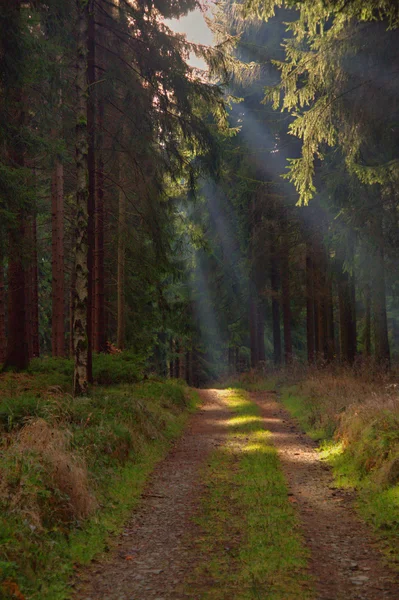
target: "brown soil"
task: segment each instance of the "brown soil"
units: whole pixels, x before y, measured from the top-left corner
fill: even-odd
[[[155,469],[149,485],[143,494],[142,506],[133,516],[119,539],[117,547],[108,560],[98,563],[80,576],[75,596],[75,600],[174,600],[192,598],[190,594],[186,594],[183,587],[196,563],[195,538],[190,544],[190,532],[197,531],[191,520],[198,506],[198,500],[204,492],[199,473],[210,453],[224,442],[227,433],[225,423],[231,414],[217,391],[201,391],[203,406],[192,418],[184,436],[178,441],[164,461]]]
[[[202,409],[193,416],[185,434],[155,471],[143,496],[142,504],[118,540],[117,546],[103,562],[96,562],[77,577],[74,600],[177,600],[198,597],[184,590],[184,582],[189,580],[198,559],[195,541],[198,530],[191,520],[198,509],[198,500],[207,491],[201,483],[199,472],[214,449],[226,442],[228,410],[223,401],[223,395],[214,390],[203,390],[201,394],[203,401]],[[292,503],[297,507],[306,542],[311,552],[310,569],[316,580],[318,600],[399,600],[399,578],[386,566],[374,540],[367,528],[356,515],[352,507],[354,498],[352,494],[334,488],[329,469],[321,462],[314,443],[300,431],[272,395],[263,393],[252,396],[261,407],[266,429],[271,431],[289,485]]]

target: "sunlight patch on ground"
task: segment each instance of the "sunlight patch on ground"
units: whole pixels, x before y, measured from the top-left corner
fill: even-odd
[[[233,598],[237,600],[258,600],[263,597],[272,600],[306,600],[312,597],[311,584],[307,571],[307,551],[303,543],[294,509],[288,499],[288,492],[276,450],[270,440],[271,434],[265,428],[265,420],[261,417],[259,407],[249,400],[247,392],[243,390],[224,390],[217,393],[233,412],[231,418],[224,422],[229,432],[226,443],[215,450],[203,473],[203,480],[207,490],[202,502],[202,510],[197,522],[201,530],[199,538],[199,549],[202,556],[188,588],[190,597],[205,597],[209,600]]]

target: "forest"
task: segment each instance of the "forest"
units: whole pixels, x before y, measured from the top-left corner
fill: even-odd
[[[398,598],[399,551],[399,3],[385,0],[188,0],[3,0],[0,4],[0,506],[0,598],[55,600],[72,599],[311,599],[364,599]],[[190,13],[205,21],[215,40],[211,46],[191,41],[189,34],[175,33],[174,22]],[[91,564],[116,544],[128,574],[114,560],[104,576]],[[137,508],[144,530],[133,535],[127,524]],[[160,543],[145,553],[141,541],[160,530]],[[190,457],[188,468],[174,453],[175,444]],[[160,482],[158,463],[165,465],[167,484]],[[189,534],[187,564],[181,539]],[[345,557],[337,559],[336,543]]]

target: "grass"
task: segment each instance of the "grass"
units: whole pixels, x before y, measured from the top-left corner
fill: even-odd
[[[188,413],[195,405],[194,397],[182,383],[174,381],[161,382],[149,381],[139,384],[124,384],[94,388],[89,398],[74,399],[52,383],[69,375],[67,366],[59,373],[47,364],[35,369],[34,374],[5,374],[0,383],[0,426],[2,437],[0,448],[0,597],[12,599],[26,597],[43,600],[62,600],[70,594],[68,582],[76,567],[87,563],[96,555],[107,549],[110,535],[120,530],[132,509],[139,501],[145,481],[155,465],[165,454],[170,443],[182,430]],[[121,379],[120,369],[116,369],[116,381]]]
[[[321,372],[317,374],[311,374],[297,385],[282,388],[282,402],[309,435],[320,443],[322,458],[332,466],[336,485],[357,490],[358,494],[357,507],[363,518],[372,525],[382,541],[385,550],[393,565],[399,568],[399,400],[396,387],[381,380],[369,380],[366,376],[358,377],[347,372],[333,375]]]
[[[244,390],[234,389],[226,392],[225,399],[232,412],[229,422],[229,433],[227,443],[213,453],[203,476],[208,492],[203,501],[201,514],[197,521],[200,532],[199,549],[203,557],[195,573],[195,580],[190,583],[190,589],[207,599],[221,600],[234,598],[238,600],[285,600],[311,597],[309,578],[306,571],[307,554],[301,538],[295,513],[289,501],[286,484],[280,468],[277,452],[270,441],[269,434],[264,428],[258,407],[248,399],[248,395]]]

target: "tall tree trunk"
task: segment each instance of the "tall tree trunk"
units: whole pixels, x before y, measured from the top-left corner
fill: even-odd
[[[64,267],[64,176],[64,170],[61,162],[57,160],[54,169],[52,180],[52,285],[52,355],[57,357],[64,356],[65,352],[64,298],[65,292]]]
[[[313,251],[311,243],[308,240],[306,247],[306,311],[307,349],[308,361],[310,364],[314,362],[315,352],[315,320],[314,297],[313,263]]]
[[[88,249],[87,259],[88,281],[87,314],[87,378],[89,383],[93,382],[92,363],[93,333],[93,310],[94,288],[94,259],[95,237],[95,205],[96,183],[95,172],[96,168],[95,163],[95,122],[96,124],[95,111],[96,106],[95,99],[95,31],[94,8],[94,0],[88,0],[89,9],[87,39],[87,68],[88,90],[87,119],[88,149],[87,163],[88,169],[88,231],[87,235]]]
[[[6,355],[7,342],[6,337],[6,308],[5,303],[6,299],[5,292],[5,283],[4,264],[4,260],[2,254],[0,254],[0,364],[2,364],[5,359]]]
[[[251,368],[256,368],[259,360],[258,343],[258,337],[257,333],[258,329],[258,321],[257,300],[256,293],[253,286],[251,286],[250,297],[249,317],[250,331],[250,344],[251,364]]]
[[[330,272],[327,276],[326,285],[326,313],[327,335],[327,352],[326,357],[329,362],[333,361],[335,356],[335,338],[334,317],[334,313],[333,292],[331,275]]]
[[[104,174],[103,151],[102,145],[103,141],[102,131],[103,125],[104,107],[101,98],[98,103],[97,111],[98,121],[97,127],[98,135],[98,140],[97,183],[97,188],[95,214],[95,270],[94,313],[94,348],[96,352],[107,352],[107,347],[105,309],[105,286],[104,263]]]
[[[374,348],[376,361],[385,367],[389,367],[390,363],[390,352],[388,334],[386,304],[385,273],[384,239],[383,232],[382,219],[381,215],[376,215],[374,226],[375,244],[376,244],[373,265],[372,305],[373,309],[374,339]]]
[[[338,285],[339,314],[340,328],[340,356],[342,362],[352,364],[354,361],[355,356],[354,333],[352,297],[352,293],[349,273],[343,270],[343,261],[339,260]]]
[[[117,280],[117,344],[118,348],[123,349],[125,346],[125,245],[126,209],[126,201],[123,188],[120,182],[118,210],[118,257]],[[121,180],[122,165],[120,165],[120,178]]]
[[[37,248],[36,216],[32,215],[27,219],[26,230],[26,238],[27,248],[26,259],[25,294],[26,310],[28,351],[29,359],[39,356],[39,328],[38,305],[38,279]]]
[[[257,308],[257,337],[258,359],[261,362],[265,362],[266,358],[265,348],[264,331],[264,314],[265,308],[263,300],[259,300]]]
[[[73,267],[71,273],[69,291],[69,356],[72,360],[74,356],[74,336],[73,329],[74,309],[74,305],[76,290],[76,271],[73,264]]]
[[[89,5],[87,0],[76,0],[78,16],[77,35],[76,88],[77,92],[76,131],[76,178],[77,182],[76,205],[75,260],[75,288],[73,318],[74,375],[74,396],[87,394],[88,382],[87,376],[88,370],[87,308],[88,298],[88,269],[87,265],[88,251],[88,216],[87,211],[89,191],[88,186],[88,138],[87,115],[87,37],[89,14]]]
[[[370,286],[368,283],[365,288],[365,320],[363,336],[364,353],[366,357],[371,357],[371,291]]]
[[[291,323],[291,311],[290,288],[289,257],[287,234],[283,239],[283,243],[281,263],[281,282],[282,304],[283,317],[284,339],[284,357],[286,365],[292,363],[292,346]]]
[[[4,363],[4,368],[10,367],[14,367],[19,370],[27,368],[29,361],[29,357],[26,322],[26,297],[25,293],[26,285],[26,274],[24,266],[25,220],[21,209],[17,218],[17,227],[13,227],[10,231],[9,236],[8,293],[8,333],[6,357]]]
[[[9,210],[15,210],[15,221],[9,225],[8,246],[8,327],[7,349],[3,368],[12,367],[21,370],[27,367],[29,363],[27,332],[26,297],[25,299],[26,279],[25,265],[26,259],[26,213],[19,202],[15,209],[15,198],[9,198]],[[2,43],[9,62],[13,68],[9,70],[8,85],[2,91],[2,95],[6,94],[9,109],[8,118],[14,131],[22,132],[25,122],[25,116],[22,85],[23,61],[23,52],[16,42],[17,37],[20,33],[21,19],[21,0],[11,0],[3,4],[2,11]],[[25,149],[22,135],[14,135],[13,140],[6,144],[5,148],[10,165],[16,171],[24,166],[25,160]]]
[[[183,340],[180,340],[179,345],[179,378],[185,381],[186,379],[186,353],[184,345],[182,341]]]
[[[271,252],[271,263],[270,276],[272,295],[272,317],[273,339],[273,346],[274,350],[273,357],[275,366],[281,364],[282,351],[281,344],[280,315],[279,298],[279,278],[278,267],[274,245],[272,243]]]
[[[327,359],[327,315],[326,292],[326,270],[324,250],[320,242],[318,249],[317,256],[316,282],[317,290],[318,319],[317,322],[317,327],[318,339],[317,343],[319,355],[319,359]]]

